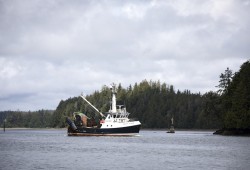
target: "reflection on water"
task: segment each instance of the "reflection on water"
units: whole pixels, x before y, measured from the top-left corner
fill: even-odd
[[[104,170],[117,169],[121,170],[126,169],[201,169],[249,169],[250,165],[250,137],[233,137],[212,135],[212,132],[194,131],[178,131],[174,134],[170,134],[163,131],[141,131],[139,136],[133,137],[68,137],[65,130],[8,130],[6,133],[0,132],[0,169],[7,170],[20,169],[18,170],[39,169],[75,169],[93,169]]]

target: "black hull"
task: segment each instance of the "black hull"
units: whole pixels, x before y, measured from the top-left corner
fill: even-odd
[[[134,135],[138,133],[140,133],[139,132],[141,125],[134,125],[136,126],[131,126],[119,128],[98,128],[86,127],[78,128],[75,130],[74,130],[70,127],[68,127],[68,135],[71,136],[129,136]]]

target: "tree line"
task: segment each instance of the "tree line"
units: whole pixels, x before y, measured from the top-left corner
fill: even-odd
[[[189,90],[179,91],[181,90],[175,90],[174,86],[159,81],[145,80],[125,88],[120,83],[117,88],[117,104],[126,106],[131,118],[135,117],[140,120],[143,128],[169,128],[171,123],[171,118],[174,117],[174,126],[177,128],[183,128],[188,129],[192,128],[199,129],[235,128],[244,129],[250,129],[250,64],[248,60],[247,62],[243,63],[239,71],[234,73],[228,67],[220,76],[218,88],[220,89],[217,92],[211,91],[204,94],[197,93],[193,93]],[[0,112],[0,122],[2,123],[5,118],[9,126],[14,127],[66,127],[65,118],[71,117],[73,112],[84,112],[88,117],[92,117],[98,121],[99,115],[94,112],[80,97],[74,97],[66,100],[61,100],[55,111],[50,111],[42,110],[34,112],[14,112],[12,111]],[[108,111],[110,107],[111,91],[107,86],[103,86],[102,88],[85,97],[102,112]]]
[[[37,111],[30,111],[26,112],[22,111],[1,111],[0,114],[0,124],[2,127],[5,120],[6,126],[6,127],[13,128],[21,127],[30,128],[44,128],[51,127],[53,121],[52,116],[54,111],[50,110],[41,110]]]
[[[228,68],[220,76],[220,82],[218,86],[220,89],[218,90],[219,96],[218,102],[215,106],[218,111],[218,117],[222,120],[223,124],[223,128],[230,129],[244,129],[250,131],[250,60],[241,65],[240,70],[234,73]]]

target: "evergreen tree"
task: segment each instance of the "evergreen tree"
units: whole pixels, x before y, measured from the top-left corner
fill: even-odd
[[[241,66],[239,72],[236,72],[232,79],[232,82],[227,86],[225,91],[226,91],[222,97],[222,98],[224,105],[223,111],[225,112],[224,119],[224,124],[225,128],[247,129],[250,129],[250,62],[248,61]]]
[[[232,80],[233,75],[232,70],[231,70],[228,68],[227,68],[224,73],[225,74],[221,73],[220,77],[219,84],[217,87],[219,88],[218,92],[219,94],[223,94],[227,92],[229,86]]]

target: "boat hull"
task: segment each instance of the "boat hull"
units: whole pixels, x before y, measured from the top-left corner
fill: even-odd
[[[85,127],[79,128],[73,131],[71,127],[68,128],[68,136],[133,136],[138,134],[140,130],[141,125],[136,125],[132,126],[123,127],[115,128],[103,128]]]

